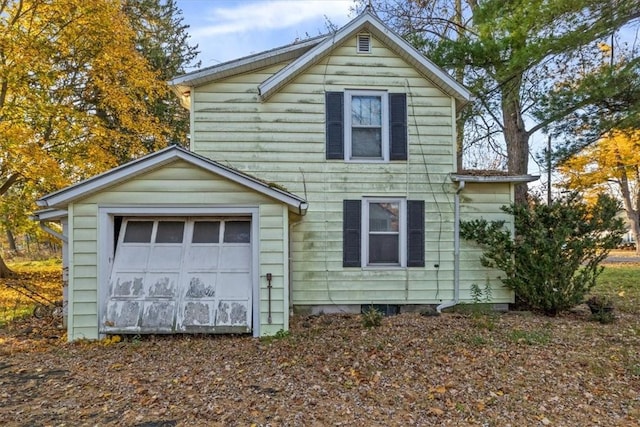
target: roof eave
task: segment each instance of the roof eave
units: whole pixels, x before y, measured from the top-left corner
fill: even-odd
[[[55,221],[60,220],[68,216],[68,211],[64,209],[60,209],[48,208],[50,209],[45,209],[33,212],[30,216],[30,220],[41,221]]]
[[[42,207],[62,209],[72,202],[155,169],[170,162],[180,159],[209,171],[286,204],[290,210],[301,215],[305,215],[308,204],[306,200],[291,193],[279,189],[248,175],[196,154],[178,146],[171,146],[123,165],[101,174],[42,197],[35,202]]]
[[[301,55],[300,51],[305,51],[322,42],[327,35],[320,36],[267,51],[223,63],[179,76],[173,78],[167,83],[172,87],[196,87],[219,79],[265,67],[271,65],[284,61],[294,59]]]
[[[533,182],[539,179],[540,175],[477,175],[455,174],[451,174],[451,180],[454,182],[485,183],[524,183]]]

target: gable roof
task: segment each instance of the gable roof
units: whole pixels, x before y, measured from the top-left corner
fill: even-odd
[[[308,206],[306,200],[293,194],[275,187],[256,178],[202,156],[196,154],[178,146],[171,146],[166,148],[132,161],[103,173],[60,190],[46,195],[36,201],[38,206],[50,208],[63,208],[74,201],[135,177],[177,160],[183,160],[190,164],[208,171],[286,204],[290,210],[304,215]]]
[[[257,69],[286,60],[294,60],[281,70],[260,84],[258,88],[260,96],[264,101],[309,67],[331,52],[332,49],[359,32],[368,31],[415,68],[445,93],[457,99],[459,104],[465,104],[471,100],[471,94],[468,90],[409,43],[383,23],[370,9],[366,8],[364,12],[333,34],[322,36],[221,64],[177,77],[169,81],[171,88],[182,98],[187,95],[191,87],[195,87],[232,75]]]
[[[327,37],[320,43],[259,85],[259,93],[262,99],[266,99],[286,84],[347,39],[364,30],[368,31],[424,75],[445,93],[464,103],[471,101],[471,93],[463,86],[421,53],[409,43],[383,23],[368,7],[364,12],[333,34]]]

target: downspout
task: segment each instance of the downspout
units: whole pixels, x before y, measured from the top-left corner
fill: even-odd
[[[288,304],[289,316],[293,315],[293,299],[292,301],[293,279],[292,265],[293,261],[292,254],[291,248],[292,250],[293,229],[302,222],[302,217],[306,215],[308,208],[308,202],[304,201],[299,203],[298,209],[298,213],[300,216],[300,220],[289,224],[288,237]],[[306,185],[305,187],[305,198],[306,196]],[[304,177],[303,180],[304,183]]]
[[[454,195],[454,299],[449,301],[444,302],[436,307],[437,313],[440,314],[443,309],[453,307],[459,303],[460,289],[460,194],[465,186],[465,181],[461,180],[458,184],[458,188]]]

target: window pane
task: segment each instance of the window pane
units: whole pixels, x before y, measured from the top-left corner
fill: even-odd
[[[380,96],[353,96],[351,99],[352,125],[355,126],[382,126],[382,101]]]
[[[399,231],[399,203],[369,203],[369,230],[372,232],[378,231],[395,232]]]
[[[251,229],[250,225],[250,221],[225,221],[224,243],[250,243],[250,233]]]
[[[381,129],[377,128],[352,128],[352,157],[382,158],[382,144]]]
[[[194,223],[194,230],[193,232],[192,243],[219,243],[219,237],[220,221],[198,221]]]
[[[384,263],[390,263],[399,264],[399,236],[396,234],[385,234],[381,235],[373,234],[369,234],[369,264]]]
[[[125,243],[149,243],[151,239],[152,230],[153,226],[153,221],[131,221],[127,222],[124,240]]]
[[[183,238],[184,226],[184,222],[178,221],[160,221],[158,224],[158,228],[156,238],[156,243],[182,243]]]

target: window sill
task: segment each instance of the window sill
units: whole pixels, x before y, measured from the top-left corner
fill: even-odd
[[[367,265],[360,268],[364,271],[370,270],[373,271],[378,271],[382,270],[387,271],[400,271],[407,270],[407,267],[403,266],[395,265]]]

